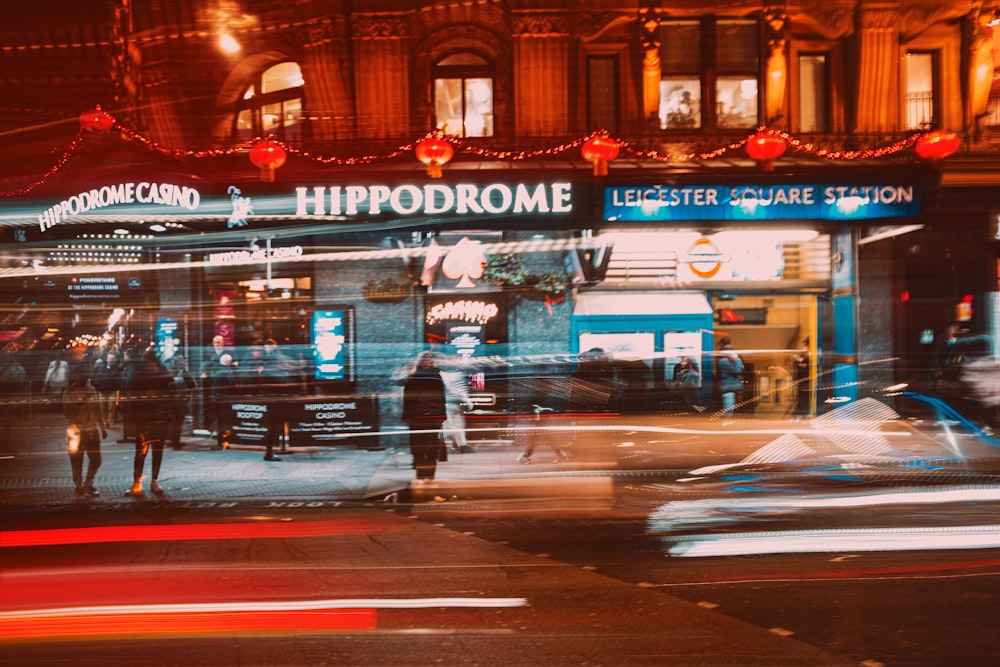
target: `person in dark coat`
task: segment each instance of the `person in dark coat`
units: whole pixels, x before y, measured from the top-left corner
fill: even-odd
[[[119,362],[118,356],[115,350],[111,349],[99,358],[93,366],[91,382],[97,393],[103,421],[106,428],[114,428],[116,424],[117,405],[121,382],[122,366]]]
[[[71,465],[71,472],[77,498],[94,497],[100,495],[94,484],[94,478],[102,463],[101,446],[101,439],[107,437],[106,425],[103,421],[98,395],[89,380],[87,369],[79,367],[71,375],[70,385],[63,395],[63,413],[67,421],[67,451]],[[83,476],[83,464],[85,456],[88,461],[86,477]]]
[[[130,404],[127,393],[127,387],[132,383],[132,379],[136,374],[141,373],[142,361],[141,352],[132,346],[124,350],[119,385],[119,412],[121,431],[121,437],[117,442],[122,443],[134,441],[136,433],[136,425],[134,416],[130,413]]]
[[[23,421],[26,402],[26,390],[28,386],[28,377],[24,368],[17,360],[13,351],[4,349],[0,354],[0,452],[12,453],[16,450],[12,435],[14,431],[14,427]]]
[[[175,393],[170,425],[167,438],[173,449],[181,449],[183,444],[181,439],[185,420],[189,411],[189,398],[197,389],[197,382],[188,370],[186,361],[183,355],[177,353],[170,361],[169,370],[174,379],[175,387]]]
[[[719,352],[716,363],[718,389],[722,403],[722,414],[729,417],[733,414],[736,402],[742,390],[742,379],[744,371],[744,363],[733,347],[732,342],[729,336],[724,336],[719,342]]]
[[[446,451],[440,434],[446,413],[446,402],[444,384],[438,367],[431,352],[423,352],[418,356],[414,370],[405,381],[403,388],[403,406],[402,417],[411,430],[409,441],[417,482],[422,483],[430,483],[435,477],[438,458]]]
[[[209,367],[205,377],[208,388],[210,409],[216,429],[215,435],[218,448],[225,449],[227,445],[226,441],[228,422],[227,412],[237,390],[237,383],[233,364],[234,360],[231,354],[223,351],[215,365]]]
[[[150,491],[161,495],[164,491],[158,480],[162,460],[165,440],[171,419],[171,410],[176,400],[175,381],[168,369],[158,360],[155,350],[150,349],[143,354],[141,366],[123,382],[128,404],[128,411],[136,424],[135,449],[133,468],[133,484],[125,495],[141,496],[144,464],[147,453],[152,448],[152,461]]]

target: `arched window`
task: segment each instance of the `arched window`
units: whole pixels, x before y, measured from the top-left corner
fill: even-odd
[[[480,56],[470,52],[457,52],[442,58],[432,68],[435,120],[435,127],[447,135],[459,137],[488,137],[494,135],[494,65]]]
[[[281,62],[262,71],[251,84],[246,87],[236,103],[236,109],[234,133],[237,140],[244,140],[259,136],[273,135],[288,142],[302,139],[303,126],[302,119],[304,104],[304,83],[300,67],[296,62]]]

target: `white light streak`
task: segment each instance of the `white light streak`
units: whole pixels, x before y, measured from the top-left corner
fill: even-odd
[[[787,553],[861,551],[887,551],[961,549],[987,549],[1000,547],[1000,525],[984,525],[986,526],[877,528],[770,532],[766,533],[746,533],[720,536],[716,535],[685,536],[669,548],[670,555],[682,557],[697,557]]]

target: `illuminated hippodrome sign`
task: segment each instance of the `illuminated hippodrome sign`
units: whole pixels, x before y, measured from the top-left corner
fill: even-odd
[[[339,215],[352,216],[360,214],[432,215],[453,214],[498,215],[532,213],[568,213],[572,211],[571,183],[538,184],[534,185],[493,183],[488,185],[460,184],[453,185],[436,184],[418,185],[408,184],[391,187],[387,185],[363,185],[303,187],[296,188],[297,209],[295,215],[300,217],[307,216]]]
[[[140,204],[177,207],[190,211],[198,209],[201,199],[199,191],[193,188],[169,183],[137,182],[126,182],[96,188],[73,195],[47,209],[38,215],[38,223],[42,232],[71,217],[81,215],[97,209],[120,205]]]
[[[815,219],[845,221],[914,216],[920,214],[919,193],[913,185],[898,184],[861,185],[853,184],[802,184],[798,185],[741,185],[733,186],[711,185],[668,186],[664,185],[609,187],[604,191],[604,219],[611,221],[739,220],[754,220]]]

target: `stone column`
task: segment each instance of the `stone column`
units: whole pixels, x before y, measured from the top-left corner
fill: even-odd
[[[311,117],[310,126],[315,140],[326,141],[353,137],[355,132],[353,111],[346,67],[349,60],[344,50],[346,39],[343,17],[332,15],[301,25],[297,34],[301,41],[303,55],[300,64],[304,82],[306,112]]]
[[[643,53],[642,70],[643,100],[643,113],[645,119],[657,119],[659,115],[660,95],[660,82],[662,75],[660,53],[660,21],[657,9],[649,7],[642,10],[640,17],[640,45]]]

